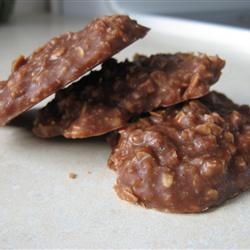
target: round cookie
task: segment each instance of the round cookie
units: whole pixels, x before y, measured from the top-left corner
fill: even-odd
[[[218,80],[225,62],[218,57],[209,56],[202,54],[196,54],[178,53],[176,54],[158,54],[148,57],[137,54],[132,62],[127,61],[119,63],[115,59],[110,59],[104,63],[100,71],[94,71],[69,87],[58,92],[54,100],[39,112],[38,116],[35,122],[33,131],[38,136],[46,138],[61,135],[68,138],[81,138],[94,136],[107,133],[125,126],[132,118],[145,112],[151,111],[159,107],[164,107],[202,96],[208,93],[210,86]]]
[[[13,64],[12,72],[0,92],[0,125],[4,125],[9,121],[56,91],[61,88],[76,80],[88,71],[138,39],[144,37],[149,29],[138,24],[127,16],[118,15],[108,16],[96,19],[90,23],[82,30],[78,32],[69,32],[54,38],[38,49],[29,57],[19,56]]]
[[[109,160],[109,167],[117,171],[117,181],[115,189],[120,198],[149,208],[155,208],[159,210],[182,213],[192,213],[204,211],[211,207],[218,205],[250,187],[250,109],[246,106],[240,107],[218,93],[213,92],[197,101],[190,101],[184,104],[161,111],[151,113],[150,117],[142,118],[125,129],[119,131],[120,137],[114,145]]]

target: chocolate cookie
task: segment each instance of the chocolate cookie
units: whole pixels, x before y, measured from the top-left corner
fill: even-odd
[[[96,19],[89,24],[82,30],[78,32],[71,32],[63,34],[51,40],[42,47],[36,50],[30,57],[26,58],[23,56],[18,57],[13,64],[12,72],[9,78],[6,82],[0,93],[0,125],[4,125],[10,120],[39,102],[48,96],[54,93],[59,89],[76,80],[91,69],[138,39],[144,37],[149,29],[138,24],[127,16],[117,15]]]
[[[151,111],[159,107],[165,107],[191,99],[203,96],[208,93],[210,86],[218,80],[225,62],[217,56],[207,56],[203,54],[192,54],[178,53],[176,54],[159,54],[148,57],[140,55],[136,55],[133,62],[126,61],[119,63],[113,59],[106,61],[100,71],[94,71],[69,87],[58,92],[54,100],[43,109],[39,113],[34,125],[34,133],[41,137],[51,137],[61,135],[70,138],[81,138],[94,136],[106,133],[122,127],[128,123],[131,118],[144,112]]]
[[[221,94],[213,92],[197,101],[190,101],[162,111],[154,112],[147,118],[142,118],[125,129],[119,131],[120,137],[109,158],[109,167],[116,170],[118,176],[115,190],[120,198],[150,208],[154,208],[164,211],[187,213],[200,212],[217,205],[247,189],[250,187],[250,108],[246,106],[238,106]]]

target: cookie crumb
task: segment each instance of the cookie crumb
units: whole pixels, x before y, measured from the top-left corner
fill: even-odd
[[[76,179],[77,178],[77,174],[72,172],[69,173],[69,178],[72,179]]]

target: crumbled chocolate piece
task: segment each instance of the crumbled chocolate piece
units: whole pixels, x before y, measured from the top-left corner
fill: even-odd
[[[246,106],[238,106],[221,94],[214,92],[196,101],[190,101],[162,111],[152,113],[149,117],[143,118],[124,129],[119,131],[120,135],[115,146],[113,142],[113,150],[109,159],[109,167],[117,171],[118,176],[115,189],[120,198],[134,203],[164,211],[188,213],[192,213],[204,211],[211,207],[215,206],[249,188],[250,184],[250,108]]]
[[[41,110],[35,122],[33,132],[40,137],[51,137],[61,135],[70,138],[81,138],[94,136],[106,133],[120,128],[124,126],[135,116],[145,112],[151,111],[159,107],[165,107],[191,99],[203,96],[208,93],[210,86],[218,80],[225,62],[217,56],[207,56],[203,54],[192,54],[179,53],[175,54],[159,54],[148,57],[139,55],[136,55],[133,62],[126,61],[118,64],[113,58],[105,62],[100,71],[94,71],[69,87],[58,92],[54,100]]]
[[[28,58],[21,56],[16,59],[12,66],[12,72],[9,78],[0,90],[0,125],[4,125],[9,121],[56,91],[61,88],[76,80],[88,71],[138,39],[146,35],[148,28],[141,26],[127,16],[117,15],[96,19],[89,24],[82,30],[78,32],[68,32],[52,39],[42,47],[38,49]]]
[[[69,178],[72,179],[76,179],[77,178],[77,174],[76,174],[72,172],[69,173]]]

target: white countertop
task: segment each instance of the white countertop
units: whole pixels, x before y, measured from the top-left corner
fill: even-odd
[[[112,188],[115,181],[115,174],[106,167],[109,149],[103,137],[99,138],[83,140],[70,140],[62,139],[42,140],[34,137],[30,131],[22,127],[20,123],[15,126],[8,126],[0,129],[0,157],[0,248],[157,248],[250,248],[250,223],[249,216],[250,196],[248,192],[226,203],[221,207],[202,214],[190,215],[166,214],[134,206],[118,199]],[[140,20],[153,28],[148,36],[119,54],[118,58],[130,57],[136,52],[147,53],[185,51],[199,51],[211,54],[219,54],[228,61],[222,77],[216,88],[224,91],[237,102],[250,104],[249,96],[250,76],[250,35],[247,31],[200,24],[168,19],[157,19],[143,18]],[[44,15],[33,15],[0,27],[0,78],[5,79],[9,73],[11,61],[20,54],[26,55],[53,36],[65,31],[80,29],[84,25],[84,20],[51,17]],[[68,172],[76,172],[78,177],[73,180],[68,178]]]

